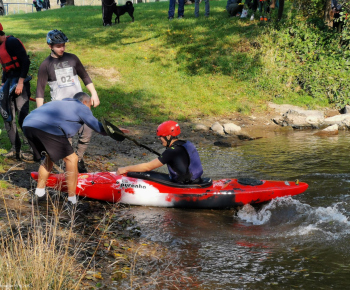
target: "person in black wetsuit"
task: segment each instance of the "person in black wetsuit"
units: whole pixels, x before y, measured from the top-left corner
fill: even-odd
[[[24,118],[28,115],[29,111],[30,84],[27,75],[29,70],[30,62],[27,52],[22,42],[13,36],[6,36],[0,23],[0,61],[3,71],[0,94],[0,111],[5,123],[5,127],[12,145],[11,150],[2,156],[9,158],[23,159],[28,160],[32,159],[32,154],[21,152],[21,143],[16,122],[16,113],[18,117],[18,123],[21,129]]]
[[[178,139],[178,136],[181,132],[180,128],[177,122],[173,121],[166,121],[158,126],[157,135],[161,141],[163,146],[167,148],[159,157],[149,162],[118,168],[117,174],[124,174],[128,172],[144,172],[153,170],[167,164],[171,180],[174,182],[184,184],[193,184],[200,183],[203,170],[198,152],[195,147],[191,142]]]

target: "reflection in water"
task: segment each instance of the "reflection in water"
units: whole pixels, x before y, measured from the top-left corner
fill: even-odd
[[[247,142],[244,146],[233,148],[201,148],[200,153],[206,175],[216,179],[230,177],[253,177],[261,179],[288,180],[299,179],[310,184],[307,192],[298,196],[277,199],[266,204],[257,209],[248,205],[239,210],[237,214],[230,210],[201,210],[135,207],[131,210],[142,229],[143,237],[163,244],[177,254],[178,267],[185,271],[189,277],[194,277],[191,289],[264,289],[274,287],[286,289],[296,288],[307,289],[311,288],[322,289],[345,289],[350,287],[349,274],[350,246],[349,242],[350,224],[349,220],[350,210],[350,174],[348,170],[348,146],[349,136],[343,131],[338,137],[324,138],[314,137],[312,132],[294,132],[290,134],[277,134],[273,137]]]

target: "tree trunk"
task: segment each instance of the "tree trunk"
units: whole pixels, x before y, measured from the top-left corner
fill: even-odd
[[[67,0],[67,5],[71,5],[74,6],[74,0]]]
[[[332,26],[332,20],[333,20],[331,16],[331,0],[327,0],[325,1],[324,12],[324,19],[325,23],[329,26]]]

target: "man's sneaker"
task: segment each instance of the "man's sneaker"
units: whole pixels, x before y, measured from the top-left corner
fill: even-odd
[[[252,14],[250,18],[250,21],[253,21],[254,19],[254,14]]]
[[[169,21],[174,19],[174,17],[168,17],[168,19]]]
[[[47,200],[47,198],[48,196],[46,192],[45,195],[41,197],[40,197],[34,193],[32,193],[29,202],[30,203],[34,205],[37,204],[44,202],[48,201]]]
[[[82,158],[79,162],[78,160],[78,172],[81,173],[86,173],[88,172],[85,166],[83,159]]]
[[[20,160],[20,153],[15,151],[14,149],[11,149],[8,153],[2,154],[3,157],[8,158]]]
[[[178,16],[178,19],[184,19],[184,16]]]

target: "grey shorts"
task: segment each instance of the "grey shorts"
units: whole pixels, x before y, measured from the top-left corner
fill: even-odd
[[[33,150],[34,158],[35,161],[40,161],[43,154],[45,151],[49,155],[50,159],[54,162],[56,162],[74,153],[74,151],[67,137],[54,135],[35,128],[29,127],[23,127],[23,132],[27,139],[29,144]]]

